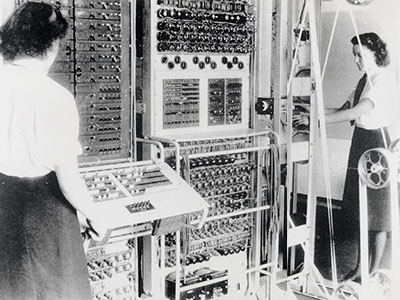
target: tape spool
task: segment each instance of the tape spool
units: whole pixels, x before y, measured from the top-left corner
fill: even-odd
[[[375,148],[365,151],[361,156],[358,163],[358,172],[361,180],[370,188],[374,189],[378,189],[383,188],[389,185],[391,172],[394,172],[393,164],[394,162],[393,155],[387,150],[383,148]]]

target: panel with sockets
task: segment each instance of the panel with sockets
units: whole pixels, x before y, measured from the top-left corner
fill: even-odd
[[[93,157],[104,159],[129,157],[130,139],[129,133],[130,123],[130,110],[128,89],[129,85],[129,45],[127,41],[129,37],[129,12],[126,1],[77,1],[74,8],[75,22],[74,20],[76,57],[75,75],[76,91],[79,109],[82,114],[81,123],[81,139],[84,149],[84,156]],[[101,107],[101,110],[88,111],[87,107]],[[94,135],[96,139],[87,140]]]
[[[164,105],[163,118],[163,128],[174,128],[190,126],[191,127],[199,125],[199,111],[200,107],[199,100],[199,79],[163,79],[163,101]]]
[[[136,99],[144,102],[144,106],[151,115],[144,118],[144,135],[159,136],[169,136],[175,133],[189,133],[194,130],[204,132],[224,131],[248,128],[250,101],[250,80],[251,58],[254,49],[255,21],[256,4],[254,0],[226,1],[175,1],[162,0],[137,3],[138,14],[143,18],[143,31],[150,31],[150,37],[138,38],[138,53],[143,54],[143,59],[137,59],[138,74],[142,74],[143,79],[137,81]],[[220,95],[215,94],[215,84],[220,85]]]
[[[242,81],[241,77],[236,79],[208,79],[208,97],[209,101],[208,108],[208,122],[209,126],[227,124],[240,124],[242,121]]]
[[[165,259],[164,263],[167,275],[166,284],[171,287],[168,274],[174,274],[173,268],[182,264],[190,282],[190,274],[205,268],[217,270],[215,266],[227,268],[226,278],[214,283],[227,285],[223,294],[230,299],[241,299],[244,292],[242,287],[246,286],[246,274],[250,266],[256,266],[257,262],[249,259],[257,244],[267,244],[266,240],[261,241],[261,237],[256,232],[255,228],[266,221],[266,216],[269,211],[269,198],[262,195],[272,188],[269,182],[264,186],[258,185],[259,181],[264,182],[260,168],[266,148],[257,142],[257,134],[253,134],[248,131],[239,135],[219,134],[212,138],[203,134],[188,136],[175,137],[173,141],[166,138],[153,138],[163,143],[167,162],[178,171],[203,198],[210,206],[208,214],[202,229],[190,227],[182,231],[178,237],[175,233],[168,233],[165,238]],[[200,290],[196,284],[190,289],[191,283],[183,281],[183,287],[179,291],[181,297],[191,297],[198,292],[204,294],[206,286]],[[200,220],[200,216],[196,213],[191,213],[189,219],[192,224],[197,224]],[[166,296],[171,299],[177,299],[176,294],[169,292]],[[180,243],[181,256],[177,257],[177,247]],[[176,152],[176,143],[179,143],[179,156]],[[208,299],[219,299],[216,294]],[[262,214],[263,218],[262,223],[259,218]],[[229,84],[237,84],[233,80]]]
[[[61,7],[61,11],[69,21],[69,30],[67,36],[61,43],[59,53],[50,71],[49,76],[68,89],[75,96],[81,120],[80,131],[80,141],[83,147],[83,154],[79,157],[80,162],[102,161],[127,158],[131,155],[132,145],[130,130],[131,125],[130,72],[130,48],[129,44],[130,30],[130,21],[128,1],[122,0],[46,0],[46,2],[53,3]]]
[[[87,264],[89,275],[89,280],[93,299],[131,300],[136,299],[137,289],[135,282],[135,273],[136,255],[133,240],[125,241],[113,244],[109,244],[93,249],[89,249],[86,254],[87,258]]]
[[[189,252],[185,260],[186,265],[194,264],[208,259],[212,256],[224,256],[237,253],[241,251],[245,251],[250,244],[252,221],[245,213],[247,209],[251,208],[254,204],[254,185],[256,164],[247,152],[237,154],[227,155],[208,156],[194,159],[190,159],[190,170],[189,177],[191,185],[211,206],[207,217],[215,219],[204,225],[202,229],[192,229],[190,233]],[[170,266],[174,265],[175,257],[174,247],[167,247],[167,265]],[[191,214],[191,222],[198,221],[199,217],[197,214]],[[172,235],[167,240],[167,245],[174,246]],[[224,215],[234,214],[235,216],[224,218]],[[244,214],[235,214],[242,211]]]
[[[176,1],[163,0],[157,1],[159,5],[157,9],[157,50],[160,52],[182,52],[237,53],[241,53],[245,54],[250,52],[253,46],[252,39],[252,35],[254,31],[254,4],[250,1],[237,1],[233,2],[221,1]]]

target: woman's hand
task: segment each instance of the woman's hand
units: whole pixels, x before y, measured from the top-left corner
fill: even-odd
[[[105,226],[104,222],[101,222],[88,220],[86,221],[88,225],[87,230],[88,233],[93,240],[99,241],[103,241],[107,236],[108,231],[111,230],[108,226]]]
[[[84,231],[90,235],[90,237],[97,241],[103,240],[106,236],[108,229],[112,229],[110,212],[93,203],[93,199],[88,192],[87,188],[80,176],[76,159],[68,163],[56,166],[55,170],[62,191],[67,200],[74,206],[79,213],[78,216],[81,226],[84,227]],[[83,215],[79,218],[79,214]]]
[[[294,115],[293,116],[293,126],[297,127],[301,125],[308,126],[309,126],[310,122],[309,115],[309,113],[302,113]]]
[[[100,207],[94,207],[86,219],[87,224],[86,229],[87,232],[91,238],[97,241],[102,241],[107,238],[107,234],[111,231],[113,227],[110,219],[111,217],[109,212],[104,209]]]

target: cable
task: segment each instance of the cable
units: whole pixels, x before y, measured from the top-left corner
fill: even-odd
[[[318,113],[319,117],[322,151],[325,175],[325,184],[327,196],[328,219],[329,223],[329,230],[332,272],[332,280],[335,288],[337,285],[337,269],[335,248],[335,244],[333,222],[332,204],[330,184],[329,173],[329,168],[328,149],[327,142],[325,118],[323,98],[321,73],[319,59],[319,50],[316,43],[311,43],[312,51],[316,58],[314,63],[315,85],[316,99],[321,102],[317,104]],[[313,38],[317,41],[317,37],[316,22],[314,6],[309,7],[310,31],[311,40]],[[312,34],[316,35],[313,37]]]
[[[291,69],[287,85],[287,90],[289,91],[290,89],[294,74],[295,65],[292,63]],[[300,24],[300,28],[299,37],[301,37],[302,34],[304,29],[305,18],[306,14],[303,14],[302,19]],[[294,58],[298,57],[298,54],[300,46],[301,38],[299,38],[297,41],[296,47],[295,49]],[[306,0],[305,3],[305,8],[308,2]]]

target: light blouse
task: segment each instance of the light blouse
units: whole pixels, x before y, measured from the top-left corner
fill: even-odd
[[[82,153],[82,149],[78,140],[79,130],[79,117],[73,95],[66,89],[47,76],[40,61],[35,59],[24,59],[0,66],[0,172],[7,175],[21,177],[33,177],[42,176],[54,170],[56,165],[64,164],[76,160],[76,156]]]
[[[371,75],[371,80],[367,80],[363,91],[360,97],[360,101],[367,98],[371,100],[374,104],[373,108],[355,120],[355,125],[365,129],[378,129],[378,128],[391,126],[399,116],[400,104],[400,100],[397,96],[397,86],[394,75],[382,68],[379,73]]]

